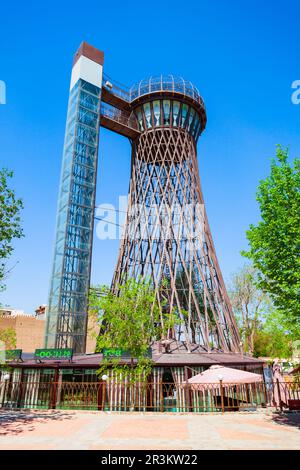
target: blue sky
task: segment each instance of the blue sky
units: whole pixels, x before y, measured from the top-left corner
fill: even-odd
[[[52,1],[6,2],[1,8],[0,51],[0,79],[7,83],[7,105],[0,105],[0,167],[10,167],[14,172],[13,184],[18,196],[23,197],[25,208],[22,215],[25,238],[16,242],[14,255],[9,261],[9,266],[15,266],[7,282],[7,290],[1,294],[0,301],[31,313],[38,304],[47,302],[54,241],[56,208],[70,76],[73,57],[82,39],[105,52],[105,72],[116,80],[129,85],[142,78],[161,73],[172,73],[189,79],[198,87],[206,102],[208,117],[207,127],[198,144],[198,161],[206,205],[219,260],[225,279],[229,280],[232,273],[244,263],[239,251],[247,246],[245,232],[250,223],[258,220],[259,215],[255,197],[258,182],[268,174],[270,163],[277,143],[290,147],[290,157],[300,156],[300,107],[291,103],[291,83],[300,78],[299,24],[300,6],[298,1],[212,0],[160,2],[106,2],[92,0],[85,2]],[[130,145],[124,138],[101,128],[97,202],[116,204],[119,195],[127,195],[130,166]],[[95,237],[92,274],[92,283],[110,283],[117,257],[119,241],[100,241]]]

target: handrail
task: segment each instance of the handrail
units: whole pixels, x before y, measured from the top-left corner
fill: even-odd
[[[124,125],[137,131],[139,131],[138,123],[137,122],[133,116],[129,116],[124,112],[103,103],[101,103],[101,116],[103,116]]]
[[[111,79],[108,75],[104,74],[103,77],[103,84],[104,88],[112,94],[117,96],[129,103],[130,101],[130,96],[129,89],[125,89],[128,88],[124,85],[122,85],[114,80]],[[108,85],[111,83],[112,87]]]

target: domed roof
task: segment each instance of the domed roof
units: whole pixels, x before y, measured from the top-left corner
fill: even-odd
[[[189,81],[184,80],[182,77],[171,75],[162,75],[158,76],[152,76],[148,78],[134,84],[130,89],[130,101],[132,101],[143,95],[148,94],[154,92],[163,91],[176,92],[190,97],[196,101],[204,107],[204,103],[202,98],[197,88]]]

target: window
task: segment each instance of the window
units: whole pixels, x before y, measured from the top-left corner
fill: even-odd
[[[77,139],[84,143],[88,144],[89,145],[96,145],[97,133],[97,131],[91,128],[78,124],[77,129]]]
[[[195,111],[196,110],[192,109],[190,111],[189,117],[188,130],[191,131],[191,124],[192,124],[195,113]]]
[[[173,124],[174,126],[178,126],[179,111],[180,107],[180,103],[178,101],[174,101],[173,104]]]
[[[199,119],[198,114],[196,114],[191,132],[194,137],[196,137],[197,132],[199,123]]]
[[[142,114],[141,108],[138,108],[136,111],[136,113],[139,125],[141,131],[144,131],[143,119],[143,115]]]
[[[151,110],[150,103],[147,103],[143,105],[145,116],[146,120],[147,128],[151,128],[152,127],[151,118]]]
[[[161,124],[161,118],[160,120],[161,115],[160,110],[160,100],[159,102],[158,100],[153,102],[154,118],[154,125],[157,126]]]
[[[95,112],[98,112],[99,104],[99,100],[98,98],[87,93],[83,91],[81,91],[80,96],[80,105],[89,109]]]
[[[197,138],[200,130],[201,124],[201,122],[199,118],[198,118],[196,127],[195,128],[194,136],[196,140]]]
[[[163,124],[165,125],[169,125],[170,123],[170,100],[163,100],[163,104],[164,118]]]
[[[91,127],[96,128],[97,126],[98,119],[98,115],[97,114],[87,110],[87,109],[80,107],[79,106],[78,113],[78,121]]]
[[[184,104],[182,106],[181,126],[181,127],[185,127],[185,123],[188,111],[188,105]]]

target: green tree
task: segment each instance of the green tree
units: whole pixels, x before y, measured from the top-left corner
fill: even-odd
[[[290,329],[290,324],[282,313],[275,309],[273,309],[263,316],[262,322],[256,333],[254,340],[254,355],[257,357],[283,358],[288,359],[292,357],[293,351],[293,345],[300,336],[300,325],[294,325]]]
[[[255,339],[260,326],[263,313],[269,310],[270,304],[268,297],[261,290],[256,287],[257,272],[253,266],[249,265],[246,265],[233,276],[231,288],[230,288],[229,292],[232,304],[239,328],[241,337],[243,344],[243,351],[252,356],[255,354]]]
[[[132,381],[142,380],[151,370],[152,361],[147,357],[148,349],[152,341],[156,338],[161,327],[160,311],[156,299],[154,290],[148,281],[130,279],[118,288],[118,294],[114,293],[108,287],[103,286],[96,290],[91,291],[89,302],[90,306],[90,313],[93,317],[98,316],[101,324],[101,330],[97,342],[97,351],[101,351],[104,348],[120,348],[124,350],[130,351],[131,357],[137,359],[137,363],[134,368],[126,366],[120,366],[118,361],[105,361],[100,365],[99,374],[105,373],[112,365],[115,371],[124,377],[124,373],[128,375]]]
[[[296,159],[290,164],[288,160],[288,150],[277,145],[276,159],[272,160],[270,176],[260,182],[257,194],[257,200],[260,206],[261,220],[257,225],[251,225],[246,234],[249,242],[249,251],[241,253],[252,260],[254,266],[259,272],[257,283],[260,289],[270,294],[275,306],[286,318],[292,324],[296,324],[300,318],[300,159]]]
[[[9,188],[8,180],[13,176],[13,172],[3,169],[0,172],[0,285],[3,289],[3,281],[5,277],[5,262],[11,254],[13,250],[13,240],[16,238],[21,238],[23,235],[23,231],[20,225],[20,211],[23,207],[22,199],[17,199],[14,190]]]
[[[15,328],[9,327],[8,328],[2,329],[0,329],[0,341],[1,341],[5,344],[5,348],[8,349],[15,349],[16,347],[16,333],[14,329]]]

